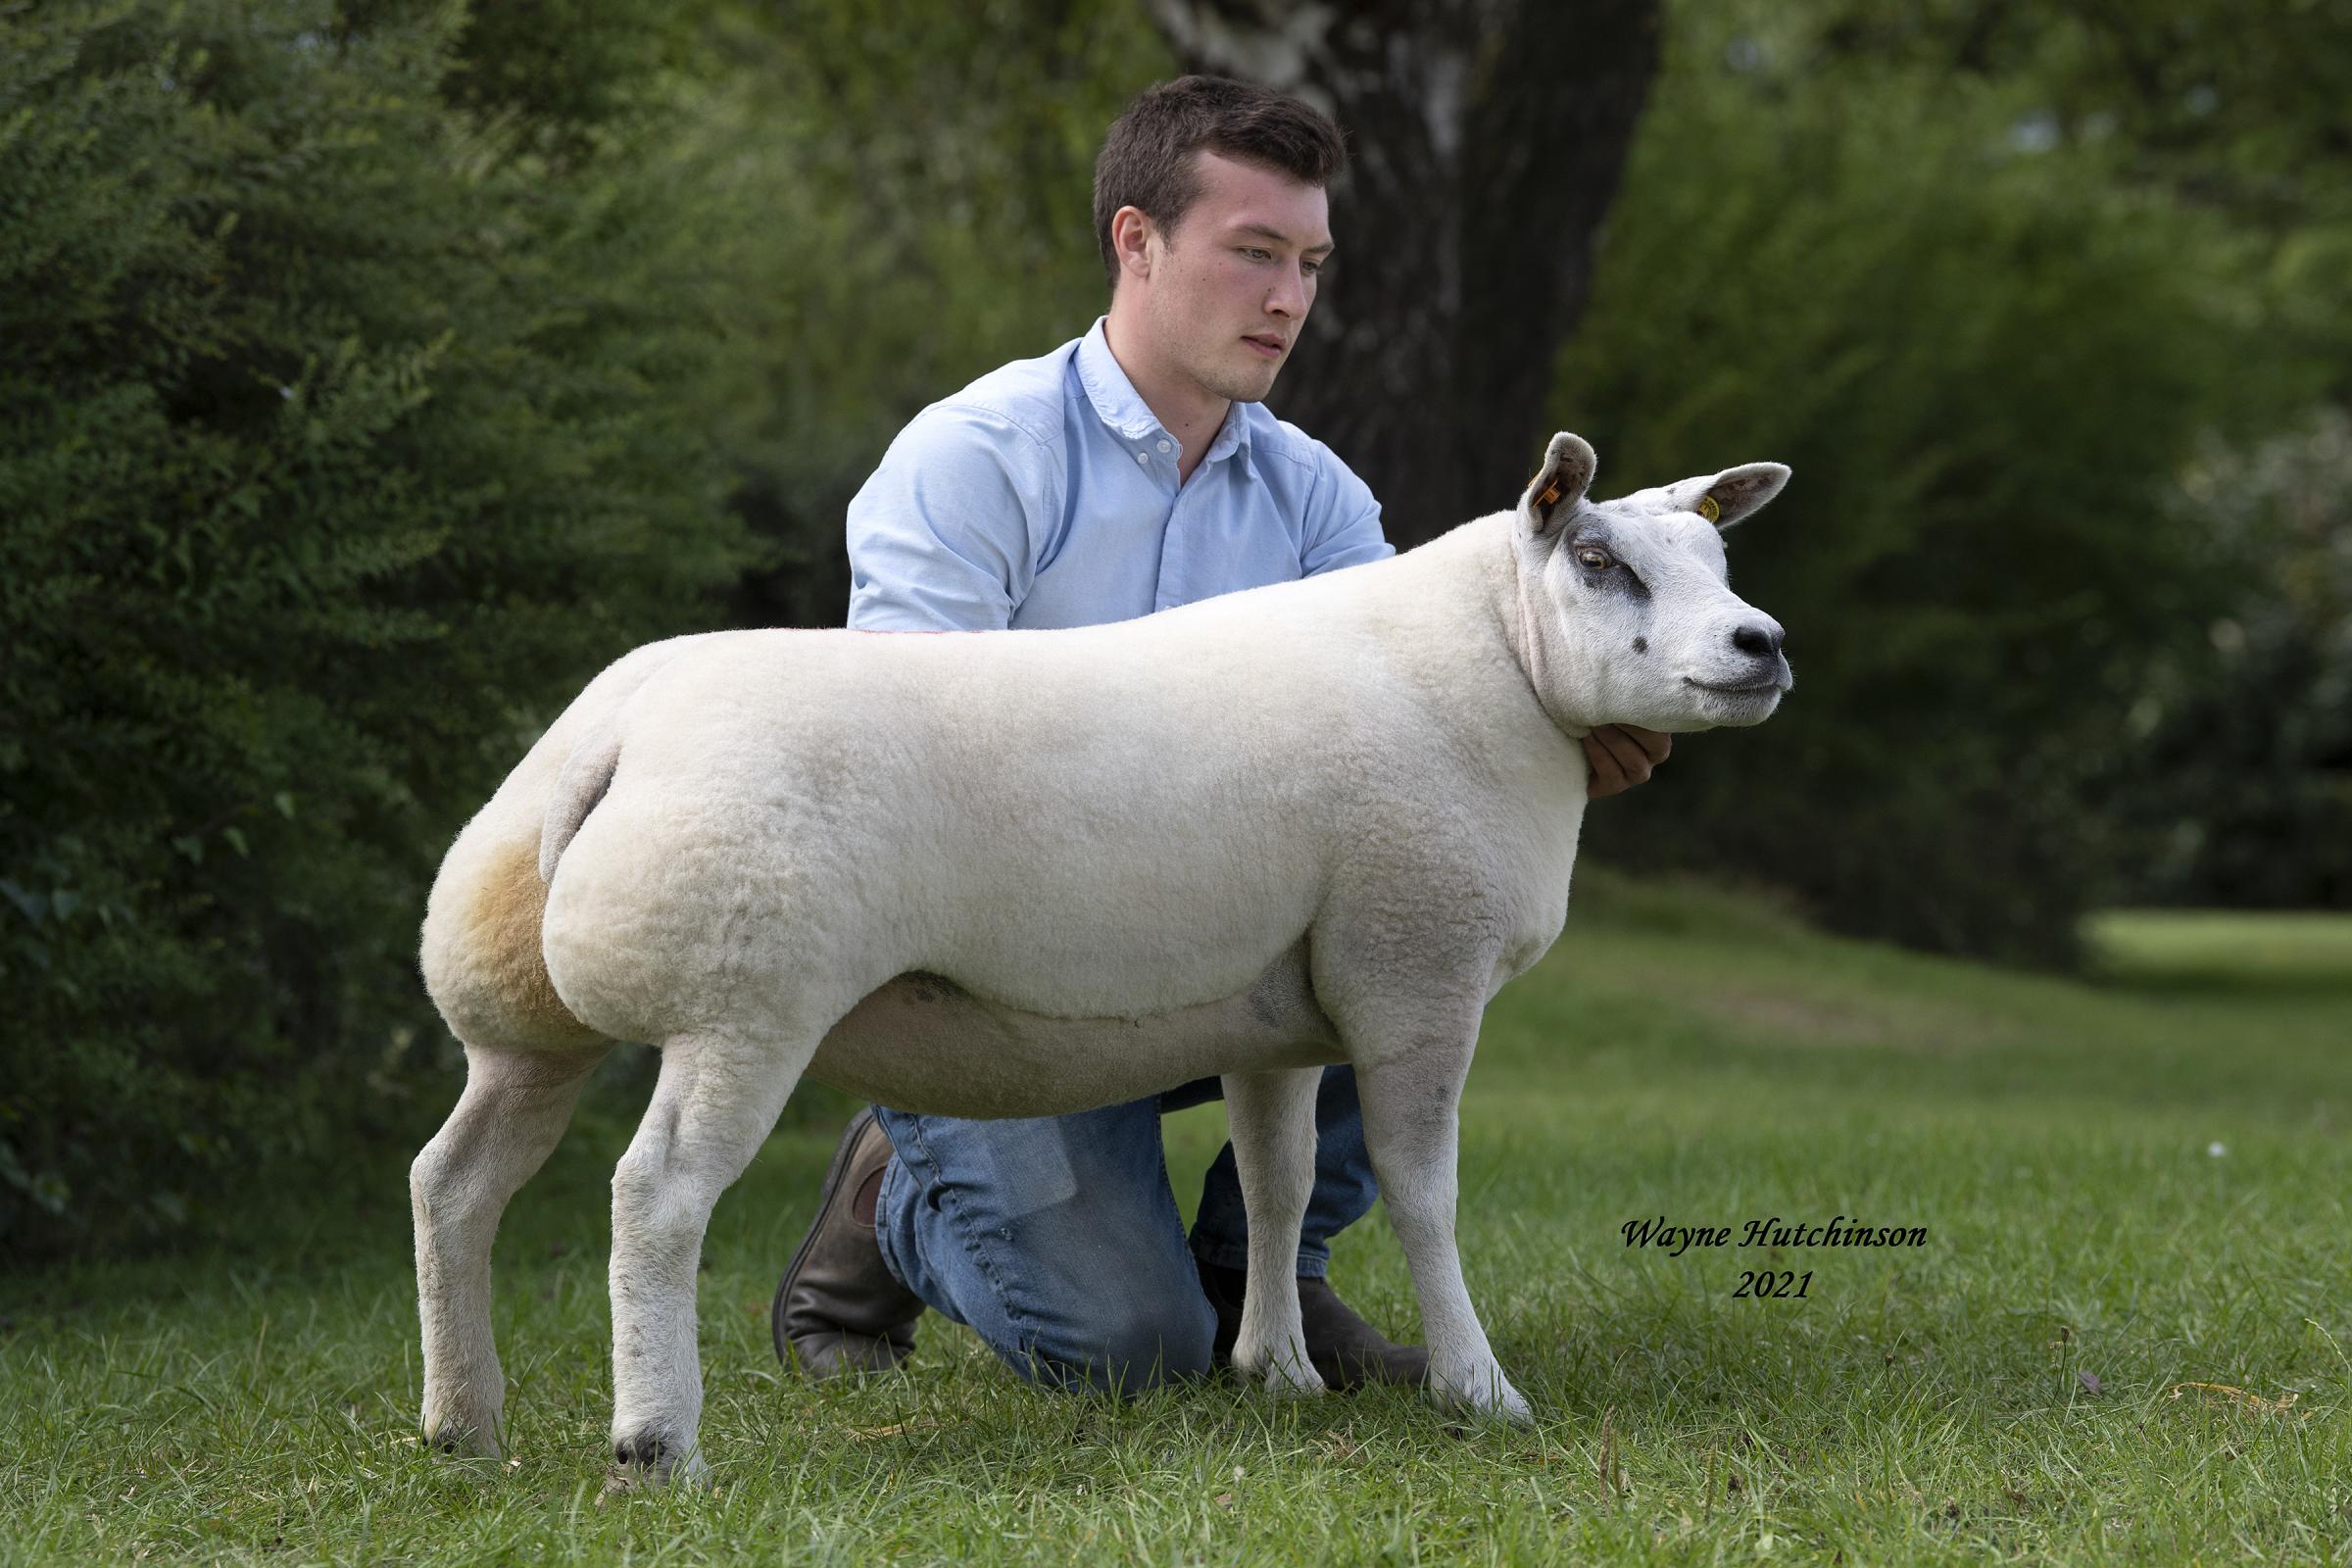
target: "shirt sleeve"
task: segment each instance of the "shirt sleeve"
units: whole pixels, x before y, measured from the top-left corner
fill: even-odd
[[[1328,448],[1318,441],[1313,446],[1321,469],[1310,506],[1301,560],[1301,574],[1310,576],[1382,559],[1395,553],[1382,532],[1380,505],[1365,483]]]
[[[1035,540],[1044,536],[1043,521],[1058,513],[1061,475],[1045,445],[1019,425],[986,410],[939,405],[920,414],[900,435],[847,509],[847,542],[853,577],[848,625],[871,631],[1004,630],[1034,580]]]

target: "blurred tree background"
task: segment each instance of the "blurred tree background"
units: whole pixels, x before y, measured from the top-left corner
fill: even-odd
[[[1483,0],[1296,13],[1245,0],[796,0],[0,4],[0,978],[11,1005],[0,1071],[0,1251],[131,1244],[212,1231],[256,1182],[330,1178],[421,1135],[455,1095],[451,1051],[415,979],[414,935],[438,854],[534,734],[601,663],[642,640],[731,624],[835,624],[847,600],[843,506],[906,417],[979,372],[1082,332],[1103,298],[1087,192],[1101,131],[1138,88],[1198,64],[1307,92],[1349,125],[1360,172],[1333,195],[1340,242],[1309,344],[1275,398],[1373,480],[1401,546],[1510,499],[1548,430],[1578,428],[1600,450],[1602,495],[1768,456],[1796,468],[1788,496],[1732,541],[1736,584],[1788,625],[1799,689],[1770,726],[1690,741],[1652,785],[1593,812],[1588,854],[1772,887],[1832,927],[1951,952],[2062,967],[2085,906],[2123,901],[2352,907],[2352,3],[2306,0],[2252,17],[2210,0],[2012,3],[1696,0],[1570,8]]]

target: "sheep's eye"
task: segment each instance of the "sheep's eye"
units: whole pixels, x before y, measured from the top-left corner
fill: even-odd
[[[1590,570],[1598,571],[1607,569],[1617,564],[1607,551],[1595,546],[1583,546],[1576,551],[1576,559],[1580,565]]]

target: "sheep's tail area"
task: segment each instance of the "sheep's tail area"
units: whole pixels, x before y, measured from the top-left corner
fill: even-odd
[[[551,883],[563,854],[611,786],[619,759],[620,745],[615,714],[608,714],[603,723],[574,746],[561,770],[543,820],[537,868],[542,883]]]

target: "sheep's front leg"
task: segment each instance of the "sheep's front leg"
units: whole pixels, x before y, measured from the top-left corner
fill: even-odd
[[[1315,1106],[1321,1067],[1225,1075],[1222,1079],[1239,1180],[1244,1199],[1249,1236],[1245,1300],[1232,1361],[1245,1375],[1261,1375],[1270,1390],[1319,1395],[1326,1387],[1308,1358],[1298,1293],[1297,1256],[1302,1222],[1313,1185],[1316,1143]]]
[[[773,1126],[814,1046],[813,1037],[788,1048],[728,1038],[685,1037],[665,1042],[657,1089],[638,1132],[614,1172],[611,1270],[614,1390],[612,1492],[682,1476],[699,1481],[709,1473],[697,1446],[703,1396],[697,1341],[696,1285],[704,1234],[715,1200],[747,1166]]]
[[[1358,1060],[1357,1081],[1367,1143],[1384,1200],[1416,1287],[1429,1353],[1428,1389],[1435,1398],[1522,1424],[1531,1423],[1533,1413],[1499,1367],[1465,1287],[1455,1234],[1459,1097],[1475,1041],[1475,1020],[1466,1037],[1435,1037],[1369,1065]]]

